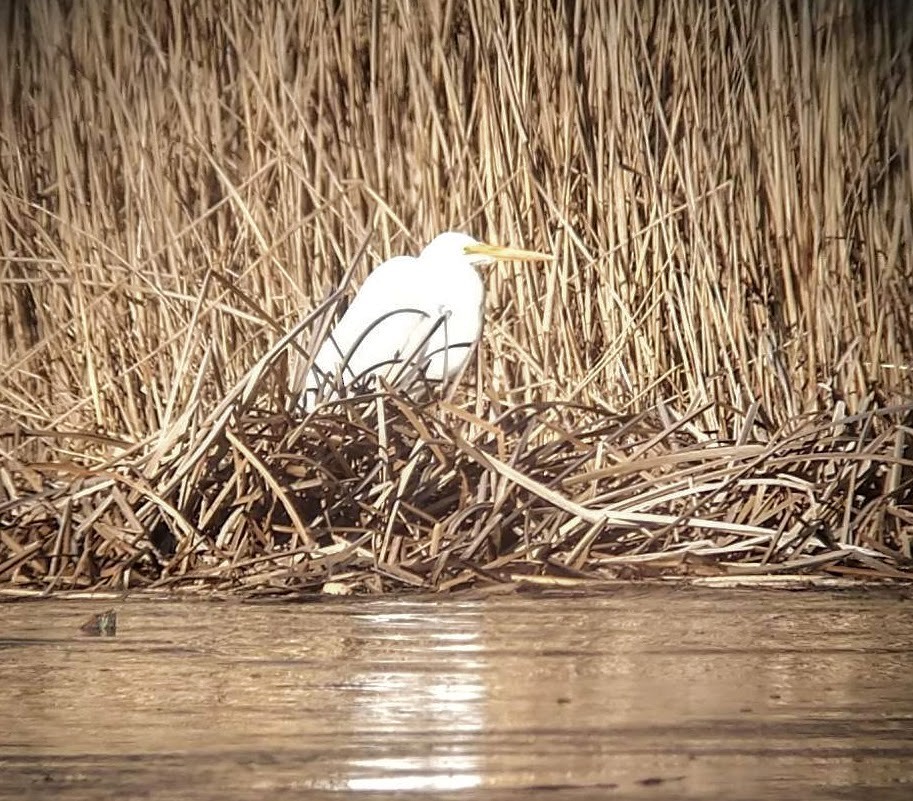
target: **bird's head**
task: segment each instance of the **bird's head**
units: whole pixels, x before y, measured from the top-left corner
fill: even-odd
[[[493,263],[497,261],[540,261],[553,260],[552,256],[536,252],[481,242],[466,234],[459,232],[450,231],[439,234],[423,249],[421,256],[430,260],[461,258],[476,266]]]

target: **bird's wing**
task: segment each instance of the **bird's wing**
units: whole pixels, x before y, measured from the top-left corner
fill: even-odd
[[[348,385],[374,374],[393,375],[405,359],[421,356],[422,329],[427,326],[428,314],[423,308],[421,299],[415,291],[418,266],[416,258],[402,256],[393,258],[379,265],[366,279],[343,316],[322,345],[315,359],[315,368],[308,377],[308,387],[313,389],[323,383],[334,385]]]

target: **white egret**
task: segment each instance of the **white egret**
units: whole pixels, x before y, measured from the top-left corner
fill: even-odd
[[[321,346],[307,375],[302,404],[310,410],[319,397],[332,397],[342,388],[359,389],[377,375],[392,385],[408,389],[418,378],[442,381],[455,377],[463,368],[481,334],[485,288],[476,267],[500,260],[548,260],[553,257],[530,251],[488,244],[460,232],[446,232],[435,237],[417,257],[396,256],[380,264],[370,273],[346,311]]]

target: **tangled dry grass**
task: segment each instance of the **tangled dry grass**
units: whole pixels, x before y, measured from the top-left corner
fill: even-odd
[[[909,577],[913,531],[913,169],[913,13],[902,4],[716,2],[687,4],[463,3],[57,3],[11,5],[4,23],[0,91],[0,307],[0,582],[18,588],[197,587],[253,594],[451,588],[536,580],[575,583],[672,573],[820,571],[859,577]],[[353,280],[390,253],[413,251],[447,227],[556,254],[555,264],[537,271],[504,268],[489,279],[487,330],[470,380],[452,399],[417,403],[391,393],[337,401],[306,415],[288,403],[294,361],[314,347]]]

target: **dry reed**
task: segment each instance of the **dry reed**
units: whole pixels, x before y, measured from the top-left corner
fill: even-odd
[[[531,579],[577,582],[661,573],[814,571],[884,577],[909,576],[913,530],[913,69],[913,13],[904,4],[836,2],[582,3],[514,2],[66,3],[47,0],[8,8],[0,47],[0,308],[0,583],[41,588],[200,586],[251,593],[448,588]],[[538,269],[502,268],[488,281],[487,326],[471,380],[452,401],[417,404],[395,395],[340,401],[307,416],[286,412],[289,363],[312,346],[340,297],[330,292],[349,270],[358,281],[380,257],[411,251],[446,227],[557,254],[554,265]]]

